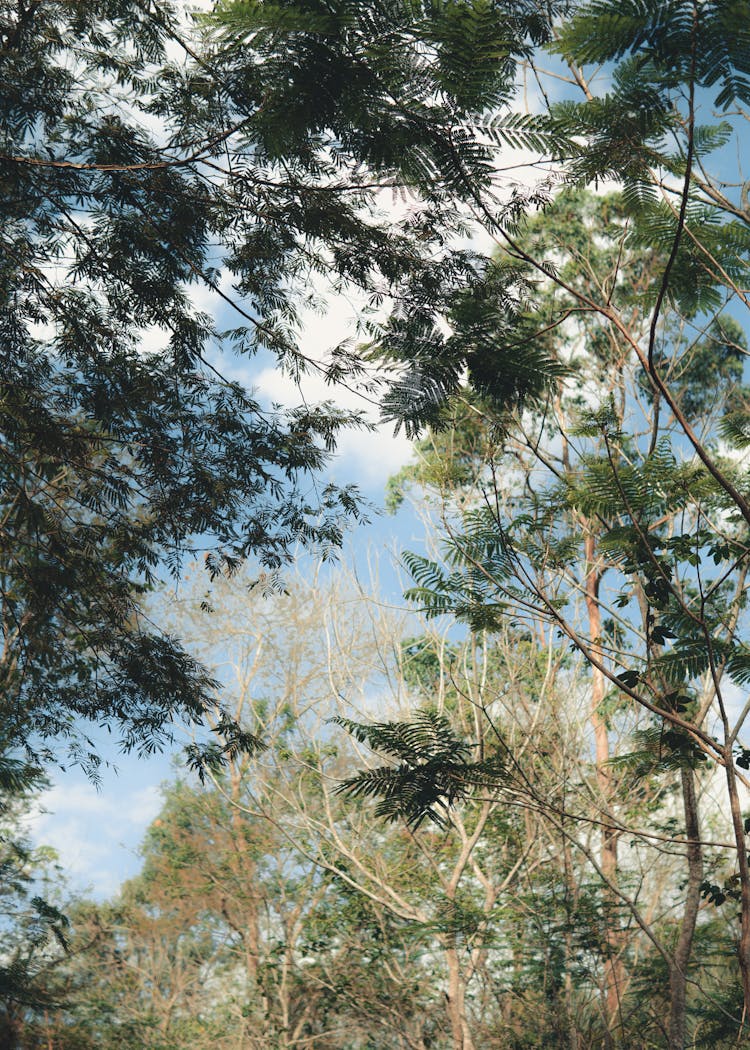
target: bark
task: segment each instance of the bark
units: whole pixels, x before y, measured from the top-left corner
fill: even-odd
[[[592,665],[592,681],[590,715],[594,735],[596,780],[602,802],[602,810],[605,817],[613,794],[609,766],[610,751],[607,727],[602,714],[602,704],[607,690],[603,671]],[[596,539],[594,533],[587,533],[584,542],[584,554],[587,564],[585,597],[592,653],[600,660],[604,659],[600,641],[602,632],[599,590],[602,574],[596,563]],[[616,1024],[619,1015],[621,991],[624,979],[624,972],[619,956],[619,931],[609,923],[606,935],[608,955],[605,965],[605,1003],[606,1017],[610,1032]],[[602,871],[610,883],[617,884],[618,854],[618,833],[614,828],[605,824],[602,829],[601,862]],[[614,898],[609,894],[609,903],[615,905]]]
[[[570,932],[568,930],[565,937],[565,961],[566,969],[564,987],[565,1008],[568,1046],[570,1050],[579,1050],[579,1041],[574,1008],[573,983],[570,971],[573,964],[573,955]]]
[[[451,1028],[453,1050],[476,1050],[466,1018],[464,987],[461,977],[458,953],[454,946],[449,945],[444,949],[448,968],[448,990],[446,994],[446,1007]]]
[[[731,744],[726,748],[725,759],[727,781],[735,843],[736,843],[741,894],[741,933],[737,951],[742,983],[744,1004],[742,1019],[742,1025],[746,1032],[750,1025],[750,871],[745,836],[744,825],[733,762]]]
[[[575,911],[578,901],[578,886],[573,876],[570,842],[563,838],[562,845],[565,877],[572,904],[566,925],[565,940],[565,983],[564,988],[568,1033],[568,1050],[579,1050],[579,1035],[576,1020],[574,989],[572,975],[574,953],[572,940],[571,919],[571,913]]]
[[[681,781],[685,821],[686,836],[688,840],[687,855],[688,876],[686,898],[677,942],[669,975],[670,993],[669,1050],[684,1050],[686,1042],[687,974],[692,949],[692,945],[701,899],[700,889],[703,878],[703,860],[700,839],[700,824],[695,785],[695,773],[690,767],[681,770]]]

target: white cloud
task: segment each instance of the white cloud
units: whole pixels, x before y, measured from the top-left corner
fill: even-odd
[[[304,375],[299,387],[292,379],[273,367],[267,367],[253,378],[253,384],[260,397],[289,408],[304,403],[312,405],[325,401],[334,401],[340,408],[363,412],[370,422],[376,423],[375,430],[353,428],[342,432],[339,438],[337,454],[333,471],[341,483],[350,480],[364,486],[382,486],[390,475],[396,472],[411,458],[412,445],[402,432],[394,436],[392,424],[377,423],[377,411],[351,388],[327,384],[321,376],[314,373]],[[306,327],[306,337],[311,333]],[[337,322],[333,317],[332,326]]]
[[[136,791],[126,798],[124,807],[118,805],[118,811],[133,825],[140,827],[145,827],[155,818],[162,805],[162,794],[160,788],[156,785],[149,785]]]
[[[231,309],[220,293],[224,294],[233,300],[240,300],[239,295],[233,290],[233,278],[231,272],[225,267],[220,267],[213,288],[202,280],[196,281],[186,286],[186,291],[194,308],[211,316],[217,318],[221,313]],[[236,323],[233,318],[232,323]]]
[[[138,341],[139,352],[143,354],[154,354],[164,352],[169,344],[171,333],[164,328],[157,325],[152,325],[140,329],[136,334]]]
[[[160,789],[154,784],[131,789],[117,784],[100,791],[86,781],[72,782],[67,778],[55,784],[41,796],[27,820],[28,829],[35,843],[51,846],[58,853],[61,865],[72,888],[80,892],[89,890],[99,897],[115,893],[123,879],[133,875],[139,866],[136,851],[146,828],[159,811],[161,804]]]
[[[350,480],[367,487],[380,486],[411,459],[412,445],[402,432],[394,434],[392,424],[377,424],[375,430],[353,428],[342,432],[339,438],[337,454],[333,471],[341,483]],[[303,398],[310,405],[333,399],[341,408],[361,410],[364,403],[348,390],[329,386],[319,377],[305,376],[300,390],[291,379],[272,368],[267,368],[254,378],[254,385],[262,397],[287,407],[300,404]]]

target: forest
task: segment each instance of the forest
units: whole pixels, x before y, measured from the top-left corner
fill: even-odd
[[[750,613],[750,386],[746,367],[750,297],[750,4],[742,0],[157,0],[0,0],[0,915],[0,1048],[11,1050],[677,1050],[750,1046]],[[54,776],[73,768],[100,783],[105,736],[130,763],[167,752],[174,769],[140,849],[140,871],[111,896],[75,892],[56,852],[32,839],[27,819]],[[390,476],[380,509],[335,463],[348,434],[381,441],[384,424],[411,440],[410,461]],[[414,542],[399,554],[399,588],[367,571],[357,540],[367,521],[386,522],[407,513]],[[345,340],[320,346],[308,318],[330,319],[344,301],[351,316]],[[269,373],[296,391],[294,404],[267,397],[257,380]]]

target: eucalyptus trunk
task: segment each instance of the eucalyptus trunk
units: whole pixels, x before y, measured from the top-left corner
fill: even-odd
[[[703,880],[703,863],[698,806],[695,787],[695,774],[692,768],[686,766],[681,769],[681,782],[687,841],[687,864],[688,872],[685,903],[678,937],[669,974],[670,995],[669,1050],[684,1050],[686,1043],[687,989],[687,976],[696,924],[701,900],[701,884]]]

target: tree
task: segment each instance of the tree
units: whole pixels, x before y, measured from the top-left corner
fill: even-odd
[[[431,1032],[442,1030],[444,1011],[432,988],[422,986],[424,948],[400,919],[361,893],[342,869],[318,861],[327,847],[318,825],[333,799],[323,794],[315,766],[317,749],[332,758],[339,742],[344,763],[345,734],[333,735],[321,720],[338,702],[330,690],[373,677],[372,644],[361,629],[367,618],[363,603],[343,600],[333,621],[334,597],[308,581],[270,600],[248,592],[245,574],[215,583],[213,614],[200,610],[205,582],[196,573],[172,607],[172,628],[223,676],[223,689],[237,723],[267,743],[260,755],[231,754],[210,785],[179,782],[168,787],[162,811],[149,829],[143,849],[144,869],[109,906],[80,908],[70,913],[75,938],[96,946],[75,964],[71,1011],[58,1036],[63,1047],[80,1037],[84,1045],[182,1046],[311,1047],[352,1050],[372,1046],[426,1050]],[[388,844],[376,828],[369,845],[383,850],[404,871],[403,843],[396,834]],[[327,639],[335,660],[320,659]]]
[[[21,762],[12,763],[6,759],[2,767],[2,795],[0,803],[0,919],[3,931],[3,951],[0,963],[0,1041],[9,1050],[30,1050],[47,1045],[54,1025],[53,1017],[65,1001],[66,991],[65,971],[69,954],[70,923],[64,911],[68,906],[62,872],[55,853],[47,847],[32,845],[25,822],[43,786],[39,778],[33,779]]]
[[[32,764],[49,759],[64,739],[73,757],[95,773],[97,749],[80,734],[86,722],[118,727],[125,747],[149,750],[169,739],[174,719],[205,720],[212,683],[194,660],[139,613],[139,599],[165,569],[177,572],[184,551],[206,546],[211,570],[251,553],[267,568],[281,564],[297,539],[335,545],[342,515],[355,512],[354,494],[326,489],[314,506],[299,485],[321,466],[342,416],[332,410],[300,410],[284,416],[266,410],[240,385],[223,379],[209,359],[216,323],[191,305],[190,284],[213,280],[209,244],[217,234],[216,193],[194,161],[216,149],[217,127],[188,144],[175,88],[158,136],[145,132],[141,122],[167,106],[167,87],[156,88],[160,69],[167,85],[179,74],[166,63],[164,50],[178,23],[164,4],[159,15],[140,3],[3,4],[0,14],[4,90],[2,106],[3,237],[2,546],[0,604],[3,644],[3,747],[25,749]],[[159,332],[164,349],[149,347],[148,330]]]
[[[684,916],[682,843],[679,836],[680,765],[666,743],[658,750],[627,709],[608,711],[617,794],[603,810],[589,724],[590,680],[584,662],[548,631],[542,636],[508,622],[462,639],[446,625],[403,638],[376,604],[343,586],[305,578],[272,600],[249,594],[240,573],[215,587],[215,612],[200,611],[204,583],[198,574],[172,605],[173,628],[219,675],[236,721],[269,745],[259,756],[231,755],[210,784],[175,782],[143,845],[143,870],[112,903],[70,909],[72,962],[64,968],[66,994],[49,1028],[60,1047],[205,1045],[355,1048],[368,1047],[515,1050],[544,1046],[594,1050],[610,1041],[629,1046],[663,1046],[670,1004],[668,958]],[[730,1046],[736,1042],[736,1019],[724,1009],[737,984],[720,915],[694,932],[699,948],[691,962],[688,1030],[697,1045]],[[620,836],[615,889],[601,878],[601,829],[608,815]],[[621,961],[617,1024],[607,1014],[613,948]]]
[[[222,674],[238,722],[269,745],[258,757],[230,759],[227,775],[214,777],[216,805],[222,807],[235,844],[231,899],[257,896],[256,882],[279,871],[264,906],[258,903],[232,926],[241,938],[256,939],[247,968],[246,1012],[251,1045],[265,1046],[275,1039],[279,1046],[363,1047],[380,1045],[423,1050],[443,1027],[441,1005],[435,1005],[433,988],[422,986],[421,944],[416,942],[401,913],[395,914],[378,895],[362,893],[351,856],[339,857],[336,830],[344,835],[350,818],[331,788],[330,769],[353,768],[346,737],[326,722],[343,705],[358,704],[370,690],[388,692],[399,685],[388,655],[393,640],[386,627],[389,617],[340,579],[327,581],[321,576],[288,578],[287,592],[268,602],[248,595],[243,573],[216,583],[211,617],[201,611],[200,579],[195,577],[172,608],[174,630]],[[379,871],[394,863],[400,873],[408,866],[401,840],[388,841],[376,827],[363,836],[357,849],[368,850]],[[249,828],[268,838],[267,854],[255,861],[242,841]]]
[[[487,508],[466,516],[466,530],[452,535],[452,558],[465,568],[451,575],[412,560],[421,590],[434,611],[453,609],[475,626],[493,625],[500,614],[536,616],[565,635],[593,667],[592,712],[599,747],[598,778],[604,804],[603,879],[616,894],[617,831],[610,823],[607,726],[600,716],[607,682],[656,719],[650,735],[664,738],[681,770],[689,887],[681,930],[668,963],[671,998],[670,1044],[684,1045],[686,982],[704,864],[692,766],[704,754],[725,770],[743,908],[739,955],[745,1002],[750,1001],[750,891],[734,749],[745,713],[732,725],[721,679],[744,685],[745,652],[741,637],[747,509],[742,465],[714,444],[717,436],[745,448],[745,411],[724,412],[738,388],[744,338],[725,309],[745,306],[748,218],[744,190],[709,172],[709,157],[729,139],[744,116],[750,55],[746,34],[737,33],[731,4],[586,4],[551,27],[554,44],[583,100],[566,100],[523,125],[527,136],[547,134],[564,176],[577,183],[615,177],[624,183],[622,228],[606,274],[596,272],[578,243],[567,246],[573,260],[564,271],[543,243],[525,243],[523,212],[550,202],[550,184],[498,203],[484,180],[457,162],[459,194],[503,249],[502,261],[434,276],[416,268],[407,274],[393,312],[375,335],[381,356],[403,366],[385,409],[412,430],[450,423],[450,407],[467,375],[475,394],[490,400],[498,433],[529,447],[545,470],[551,462],[544,442],[561,381],[581,370],[562,353],[568,319],[579,318],[590,356],[622,369],[621,400],[599,397],[575,421],[560,419],[564,457],[558,490],[540,498],[531,486],[527,514],[519,516],[513,487],[490,493]],[[640,287],[621,283],[623,251],[655,248]],[[568,580],[582,591],[588,624],[583,628],[566,609]],[[605,571],[616,599],[613,638],[605,643],[606,600],[601,589]],[[698,361],[717,377],[717,396],[710,401],[698,389]],[[699,106],[705,97],[724,110],[720,124],[698,125]],[[601,87],[586,78],[581,62],[609,63]],[[717,734],[703,725],[715,699],[722,730]],[[544,74],[535,55],[528,66],[538,78]],[[573,520],[577,536],[567,535],[561,522]],[[725,563],[724,575],[705,575]]]
[[[357,375],[363,360],[343,348],[322,366],[299,348],[296,327],[311,273],[382,299],[403,276],[417,271],[428,285],[446,265],[457,282],[475,266],[465,252],[435,264],[432,252],[458,220],[452,202],[466,178],[487,182],[490,154],[471,127],[474,115],[511,97],[517,60],[545,35],[545,19],[523,5],[451,4],[219,5],[210,26],[187,41],[175,9],[145,0],[30,2],[0,6],[4,92],[0,156],[4,184],[2,304],[4,342],[2,563],[3,719],[10,747],[26,747],[31,762],[51,758],[61,737],[75,759],[95,771],[97,751],[81,732],[86,722],[118,726],[125,747],[149,749],[169,739],[172,719],[205,720],[211,684],[191,658],[143,620],[138,599],[164,569],[178,573],[183,556],[204,548],[213,574],[251,555],[272,575],[298,541],[335,549],[344,518],[358,516],[355,492],[326,486],[312,498],[309,489],[347,416],[330,407],[269,410],[239,384],[223,377],[214,347],[217,341],[243,354],[271,351],[284,368],[322,367],[330,378]],[[399,231],[376,213],[379,192],[404,185],[416,197],[413,218]],[[232,312],[239,326],[224,334],[190,303],[191,288],[203,284]],[[499,134],[523,140],[524,128],[514,123]],[[185,62],[166,60],[167,46],[177,47]],[[224,291],[222,270],[232,276],[233,291]]]
[[[274,569],[294,536],[335,542],[339,527],[282,496],[279,481],[320,465],[320,448],[341,420],[334,414],[302,411],[282,434],[245,392],[216,378],[204,343],[212,331],[185,303],[184,285],[204,279],[219,295],[217,239],[244,303],[232,301],[243,326],[232,334],[240,350],[271,349],[294,371],[306,362],[293,336],[303,276],[326,270],[390,310],[367,323],[367,360],[396,373],[383,410],[412,431],[449,426],[456,402],[490,417],[497,440],[481,495],[448,517],[448,565],[410,559],[428,612],[454,612],[475,630],[523,623],[547,647],[557,631],[591,669],[591,722],[597,750],[592,783],[603,833],[593,849],[567,815],[556,829],[595,869],[609,905],[622,906],[660,957],[669,1003],[669,1046],[682,1047],[687,1039],[689,981],[702,891],[715,904],[740,900],[737,954],[744,1009],[733,984],[723,1005],[742,1031],[750,1004],[750,882],[740,790],[749,756],[741,738],[748,662],[745,640],[747,397],[741,382],[749,217],[745,184],[709,170],[746,115],[750,43],[734,1],[642,0],[539,11],[522,3],[222,4],[193,63],[145,77],[160,40],[180,35],[167,18],[141,3],[6,5],[3,58],[7,66],[4,161],[9,184],[5,292],[8,331],[4,627],[8,744],[39,758],[35,739],[76,732],[75,716],[118,721],[133,745],[158,741],[175,713],[205,717],[212,685],[180,648],[147,630],[134,601],[163,555],[174,561],[205,532],[219,537],[214,570],[254,550]],[[641,826],[622,785],[679,781],[685,889],[679,922],[658,931],[628,891],[618,845],[635,825],[643,842],[676,836]],[[493,156],[495,145],[526,146],[555,163],[557,180],[579,186],[615,178],[623,191],[612,222],[596,211],[567,223],[552,180],[500,199]],[[430,753],[432,789],[418,760],[402,788],[419,774],[424,815],[488,770],[465,756],[454,725],[436,729],[464,755],[458,769],[438,742]],[[698,796],[705,766],[724,775],[736,869],[722,871],[723,839],[705,840]],[[136,107],[161,120],[167,145],[158,147],[126,116],[111,113],[116,86],[97,90],[85,74],[92,66],[133,89]],[[623,942],[613,919],[608,930],[607,1037],[612,1043],[622,1027]],[[398,232],[376,218],[377,192],[392,184],[413,194],[410,218]],[[515,75],[520,62],[539,80],[543,114],[514,113]],[[540,43],[578,95],[546,107]],[[471,220],[496,239],[503,255],[493,260],[454,245]],[[167,355],[137,355],[133,317],[170,333]],[[213,756],[258,744],[254,735],[219,717]],[[330,378],[363,368],[365,355],[344,349],[326,363]],[[559,226],[554,251],[528,214],[537,207]],[[50,269],[70,255],[76,286],[62,289]],[[613,756],[612,724],[640,747]],[[239,498],[262,489],[280,497],[272,509]],[[323,505],[353,509],[351,495],[327,493]],[[618,373],[602,383],[593,372],[602,365]],[[599,81],[585,75],[588,62],[603,66]],[[55,327],[49,342],[30,323]],[[699,369],[712,371],[710,399]],[[723,115],[700,124],[708,105]]]
[[[398,1038],[419,1047],[420,1016],[428,1026],[431,1044],[453,1048],[526,1046],[530,1029],[553,1046],[570,1030],[596,1038],[603,1028],[596,1004],[608,949],[602,934],[602,893],[588,885],[593,873],[571,856],[570,844],[547,815],[551,804],[566,814],[590,811],[590,781],[579,719],[580,698],[566,653],[550,639],[547,652],[538,653],[533,640],[510,628],[499,640],[475,638],[466,646],[434,633],[399,645],[399,634],[364,596],[303,579],[273,603],[250,601],[240,576],[216,586],[213,616],[199,613],[200,579],[195,594],[183,593],[177,630],[212,664],[224,666],[225,688],[237,696],[236,718],[270,743],[268,750],[245,765],[245,774],[216,782],[240,821],[266,821],[297,858],[299,869],[311,863],[338,891],[326,903],[324,929],[332,930],[338,952],[329,955],[329,932],[306,968],[307,976],[348,995],[331,1003],[334,1012],[355,1010],[365,1030],[378,1023],[379,1039]],[[391,709],[394,720],[371,727],[363,723],[372,707],[376,695],[379,719]],[[335,712],[337,723],[356,734],[356,749],[324,719]],[[248,858],[238,864],[237,884],[256,882]],[[341,795],[342,780],[358,794],[355,806]],[[420,1007],[414,1012],[405,1003],[419,988]],[[367,797],[381,789],[385,797],[377,810]],[[514,773],[505,759],[513,753],[524,775]],[[377,952],[379,981],[374,985],[372,952]],[[344,916],[356,922],[352,932],[344,932]],[[427,804],[437,823],[423,818]],[[362,973],[353,969],[363,952]],[[368,772],[354,775],[362,760]]]
[[[746,336],[726,308],[744,301],[737,277],[747,269],[745,216],[724,197],[709,205],[692,199],[693,143],[721,139],[727,130],[695,129],[692,101],[679,123],[688,145],[681,155],[659,153],[657,143],[677,111],[662,98],[663,124],[644,124],[642,166],[629,169],[618,212],[605,215],[605,202],[592,212],[573,196],[560,195],[539,220],[503,229],[504,250],[487,273],[487,291],[538,280],[516,332],[521,344],[533,334],[549,354],[548,394],[517,408],[502,386],[509,333],[496,325],[497,350],[470,374],[475,391],[461,396],[467,406],[494,425],[499,438],[479,476],[482,495],[444,521],[450,548],[446,568],[417,557],[409,561],[418,585],[411,595],[435,614],[452,610],[475,629],[495,628],[506,615],[560,634],[591,666],[591,701],[603,824],[600,877],[615,897],[627,902],[618,884],[617,774],[612,769],[606,709],[650,713],[654,720],[639,729],[642,745],[680,769],[687,879],[682,920],[664,954],[670,989],[669,1046],[685,1045],[688,974],[702,890],[711,897],[711,882],[704,882],[704,845],[696,793],[696,772],[707,759],[725,770],[739,887],[745,885],[745,833],[737,784],[743,779],[744,751],[735,751],[745,717],[741,704],[733,715],[723,681],[742,689],[746,679],[742,628],[745,605],[746,517],[743,464],[716,445],[718,436],[743,444],[746,392],[741,379]],[[629,91],[677,89],[686,68],[648,48],[657,30],[644,13],[644,36],[616,46],[598,42],[597,56],[613,58],[631,48],[638,58],[618,68],[615,81],[623,95],[558,108],[557,119],[588,121],[593,144],[605,121],[608,147],[570,165],[576,176],[611,173],[617,127],[609,121]],[[477,317],[473,300],[453,302],[453,344],[460,350]],[[574,21],[562,41],[596,36],[592,25],[607,26],[603,6]],[[652,161],[684,176],[676,207]],[[743,909],[737,956],[747,999],[747,912]],[[714,238],[735,239],[729,268],[716,269]],[[698,193],[711,196],[704,160],[696,161]],[[721,96],[745,98],[742,78]],[[610,999],[611,1027],[617,1027],[617,994]],[[744,69],[742,43],[729,61]],[[702,11],[713,34],[716,9]],[[714,703],[718,727],[704,726]],[[706,368],[712,377],[711,398],[705,396]],[[698,48],[695,23],[686,37]],[[686,79],[699,81],[698,61]],[[558,370],[578,377],[576,389]],[[610,989],[621,979],[612,971]]]

